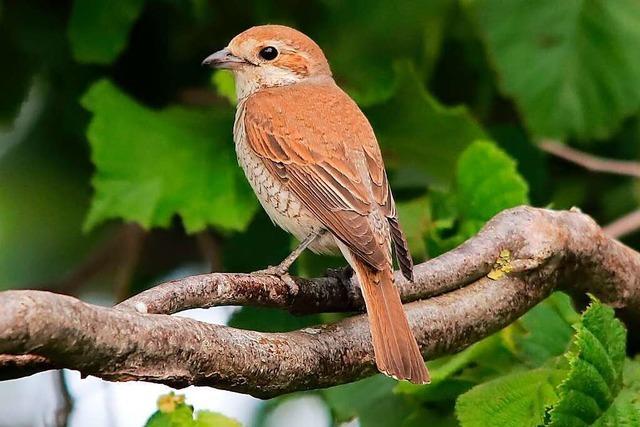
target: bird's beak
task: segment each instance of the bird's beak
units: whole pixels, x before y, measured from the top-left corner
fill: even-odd
[[[209,56],[203,60],[202,65],[212,67],[210,68],[233,69],[240,65],[247,63],[245,60],[232,54],[229,49],[225,48],[214,53]]]

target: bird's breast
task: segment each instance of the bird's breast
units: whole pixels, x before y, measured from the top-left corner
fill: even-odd
[[[263,208],[274,223],[286,231],[294,235],[298,240],[302,240],[312,233],[324,229],[323,225],[305,208],[297,197],[290,191],[285,183],[270,172],[264,164],[264,160],[257,156],[250,146],[244,127],[244,105],[239,103],[234,126],[234,137],[237,159],[258,199]],[[333,253],[337,248],[331,235],[309,248],[315,252],[324,253]]]

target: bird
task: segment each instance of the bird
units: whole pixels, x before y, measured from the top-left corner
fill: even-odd
[[[394,280],[392,245],[404,277],[413,282],[413,264],[406,238],[401,228],[378,142],[371,125],[354,100],[336,84],[328,61],[318,44],[298,30],[282,25],[253,26],[235,36],[225,48],[207,56],[201,64],[214,68],[231,70],[235,79],[237,102],[233,134],[238,161],[261,205],[275,224],[297,238],[301,243],[281,264],[263,271],[268,274],[284,275],[298,256],[306,249],[321,254],[342,253],[355,274],[360,286],[368,315],[376,365],[379,371],[394,378],[420,384],[429,383],[430,377],[416,340],[411,330]]]

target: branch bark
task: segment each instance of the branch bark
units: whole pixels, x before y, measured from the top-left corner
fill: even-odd
[[[0,294],[0,378],[13,378],[52,368],[65,367],[113,381],[146,380],[181,387],[189,385],[207,385],[266,398],[294,391],[325,387],[359,379],[376,372],[366,315],[357,315],[333,324],[284,333],[264,333],[235,329],[168,315],[188,308],[224,305],[248,305],[277,307],[297,313],[362,310],[362,299],[354,279],[337,276],[314,279],[216,273],[191,277],[159,285],[112,308],[98,307],[70,297],[39,291],[7,291]],[[557,288],[579,295],[589,291],[621,311],[629,319],[636,322],[640,317],[640,254],[607,236],[592,219],[578,211],[558,211],[521,207],[500,213],[475,237],[448,253],[416,266],[413,284],[396,275],[412,328],[427,359],[456,352],[508,325]],[[496,281],[486,277],[503,251],[508,250],[511,271]]]

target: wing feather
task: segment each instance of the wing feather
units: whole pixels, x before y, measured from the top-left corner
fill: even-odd
[[[390,262],[388,226],[383,231],[373,218],[377,216],[395,219],[395,207],[390,192],[379,147],[368,121],[353,101],[337,87],[298,84],[293,86],[268,89],[252,95],[244,105],[244,125],[248,144],[274,176],[283,181],[317,219],[364,262],[376,269],[384,269]],[[405,247],[401,254],[408,253]]]

